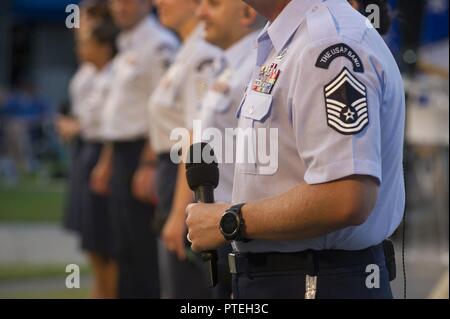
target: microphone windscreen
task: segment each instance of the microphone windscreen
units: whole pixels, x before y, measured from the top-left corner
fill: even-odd
[[[217,161],[213,150],[209,144],[204,142],[202,143],[198,143],[191,145],[188,153],[186,167],[186,175],[189,186],[191,190],[195,190],[197,187],[206,185],[213,186],[213,188],[217,188],[219,181],[219,173]]]

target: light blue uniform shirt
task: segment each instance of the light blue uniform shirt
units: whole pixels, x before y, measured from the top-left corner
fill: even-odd
[[[257,37],[259,32],[257,31],[246,36],[237,42],[231,47],[224,51],[223,57],[219,58],[215,63],[220,71],[206,93],[201,106],[201,123],[204,135],[204,141],[209,142],[214,149],[219,162],[220,179],[219,184],[214,193],[217,202],[231,202],[234,175],[235,143],[229,143],[234,139],[233,131],[237,125],[236,112],[246,88],[246,86],[252,75],[256,59],[256,53],[254,49]],[[216,129],[220,133],[223,138],[215,138]]]
[[[274,22],[265,28],[258,39],[257,66],[238,113],[240,128],[260,128],[252,142],[239,145],[237,152],[253,151],[256,156],[263,145],[256,142],[261,133],[270,129],[278,129],[278,134],[264,133],[271,138],[265,144],[278,145],[271,151],[278,152],[278,162],[268,165],[258,160],[254,163],[236,163],[233,197],[233,203],[254,201],[281,194],[302,183],[317,184],[329,182],[353,175],[367,175],[376,178],[380,184],[378,201],[368,220],[362,226],[346,228],[314,239],[298,241],[263,241],[257,240],[247,243],[237,243],[238,251],[265,252],[284,252],[332,249],[357,250],[378,244],[393,233],[400,223],[403,215],[405,198],[403,171],[403,151],[405,107],[403,82],[396,63],[384,41],[366,19],[351,7],[346,0],[292,0]]]

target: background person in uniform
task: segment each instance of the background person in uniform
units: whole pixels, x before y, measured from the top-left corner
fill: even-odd
[[[199,0],[157,0],[157,5],[161,22],[166,26],[177,32],[183,43],[174,63],[162,79],[158,87],[150,100],[149,106],[150,112],[150,128],[151,145],[158,158],[158,168],[157,179],[159,203],[157,209],[158,218],[156,222],[157,228],[161,229],[161,240],[159,244],[160,272],[163,298],[206,298],[211,295],[207,287],[206,275],[202,260],[190,251],[186,242],[185,210],[187,205],[193,201],[193,195],[186,182],[184,165],[173,162],[171,154],[176,158],[179,150],[174,148],[177,141],[171,140],[172,130],[181,128],[192,129],[192,120],[198,118],[201,100],[213,76],[213,61],[220,55],[220,50],[205,42],[203,38],[203,28],[195,14],[199,4]]]
[[[233,273],[233,295],[238,298],[393,298],[389,282],[392,268],[391,254],[384,254],[391,248],[383,241],[392,234],[401,221],[404,210],[403,146],[405,105],[403,84],[396,62],[378,32],[366,24],[366,20],[344,0],[247,0],[249,4],[271,21],[258,39],[257,68],[238,113],[240,128],[261,128],[270,136],[270,129],[278,129],[278,139],[274,133],[279,151],[278,162],[270,167],[261,162],[236,164],[236,168],[232,202],[237,206],[195,204],[188,206],[187,222],[193,250],[200,251],[212,249],[234,239],[235,254],[230,255],[230,267]],[[377,280],[368,284],[367,266],[379,268]],[[261,147],[250,142],[250,151]]]
[[[92,266],[94,285],[92,294],[94,298],[117,298],[117,266],[113,253],[112,244],[113,240],[112,227],[112,221],[108,207],[108,196],[96,194],[90,187],[90,178],[92,171],[98,160],[103,146],[102,121],[101,117],[105,99],[109,93],[109,88],[111,84],[111,62],[117,52],[116,41],[118,30],[111,21],[105,21],[93,28],[91,34],[85,34],[79,38],[79,53],[83,60],[92,64],[96,69],[96,73],[93,77],[92,88],[85,99],[82,111],[79,115],[80,130],[83,143],[81,154],[81,169],[78,173],[82,178],[81,197],[81,209],[82,213],[81,232],[81,248],[87,252]]]
[[[86,128],[86,120],[99,115],[100,110],[95,108],[101,106],[103,100],[92,102],[92,96],[99,95],[100,87],[98,81],[101,78],[108,80],[107,75],[99,72],[99,60],[108,62],[114,53],[110,43],[104,43],[115,39],[105,39],[105,30],[101,28],[105,24],[113,28],[107,2],[103,0],[86,0],[81,3],[81,18],[80,27],[75,34],[77,55],[80,62],[80,66],[70,85],[71,115],[60,115],[57,120],[58,133],[64,140],[72,143],[71,156],[71,169],[69,175],[69,187],[68,206],[64,219],[64,227],[80,234],[81,248],[88,253],[89,262],[93,271],[93,288],[91,294],[92,298],[115,298],[115,267],[110,258],[110,251],[109,247],[111,239],[110,219],[106,211],[106,199],[95,198],[89,188],[89,169],[95,162],[95,150],[96,146],[93,140],[100,139],[98,133],[92,132],[101,128]],[[94,139],[92,134],[97,135]]]
[[[81,227],[81,200],[80,196],[81,192],[80,157],[82,147],[82,143],[79,137],[80,132],[79,115],[85,104],[85,100],[91,91],[93,86],[95,72],[95,67],[90,63],[84,60],[78,53],[76,48],[78,60],[80,64],[78,69],[73,77],[69,86],[70,108],[68,114],[60,114],[56,120],[56,128],[58,133],[62,140],[70,144],[69,156],[70,160],[69,177],[69,183],[66,208],[64,213],[63,226],[70,231],[79,232]],[[83,36],[90,33],[96,24],[100,23],[109,16],[109,11],[105,0],[85,0],[80,3],[80,27],[75,33],[76,45]]]
[[[228,149],[224,139],[234,139],[232,132],[225,129],[234,129],[237,125],[236,112],[250,78],[256,62],[256,55],[253,49],[260,28],[264,27],[265,19],[258,15],[254,9],[239,0],[202,0],[198,13],[200,18],[205,24],[205,40],[214,45],[224,50],[224,56],[215,61],[215,65],[218,70],[217,75],[205,96],[202,102],[201,110],[202,114],[201,119],[202,129],[207,130],[211,128],[219,128],[223,139],[214,142],[221,145],[211,144],[216,151],[219,147],[222,151],[219,162],[220,178],[219,185],[214,191],[216,202],[231,202],[234,174],[234,162],[225,162],[226,157],[235,154],[234,144]],[[219,283],[214,293],[216,298],[225,299],[231,297],[231,277],[228,266],[228,255],[231,251],[231,245],[226,245],[218,250]]]
[[[22,175],[36,172],[39,168],[40,164],[39,157],[41,151],[38,147],[39,136],[42,131],[44,123],[52,117],[50,105],[38,94],[34,83],[26,77],[21,77],[7,97],[2,112],[4,119],[2,126],[4,132],[6,153],[11,162],[11,170],[12,176],[19,177]]]
[[[106,147],[92,175],[92,186],[99,193],[107,192],[109,181],[111,188],[111,207],[112,211],[116,252],[119,265],[119,298],[159,298],[159,285],[157,265],[156,236],[151,230],[150,225],[153,214],[152,195],[153,157],[147,152],[148,120],[147,105],[149,97],[167,69],[177,46],[175,37],[159,25],[155,18],[149,16],[152,4],[149,0],[111,0],[109,3],[114,20],[121,30],[118,41],[119,53],[113,61],[110,93],[106,99],[103,115],[105,137],[109,143]]]

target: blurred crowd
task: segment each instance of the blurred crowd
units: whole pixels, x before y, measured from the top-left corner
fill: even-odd
[[[16,183],[21,174],[30,174],[38,171],[42,160],[55,154],[56,146],[50,144],[55,141],[55,137],[52,130],[55,111],[45,99],[38,95],[32,82],[26,79],[22,79],[15,88],[10,91],[0,89],[0,121],[1,125],[0,134],[0,176],[4,176],[9,183]]]

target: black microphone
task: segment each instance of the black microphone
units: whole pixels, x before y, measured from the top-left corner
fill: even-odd
[[[190,189],[194,191],[196,202],[207,203],[214,203],[214,189],[218,186],[219,180],[219,173],[217,161],[213,150],[208,143],[198,143],[191,145],[188,154],[186,166],[186,176]],[[209,279],[211,288],[217,285],[217,251],[209,251],[203,253],[203,260],[209,263]]]

